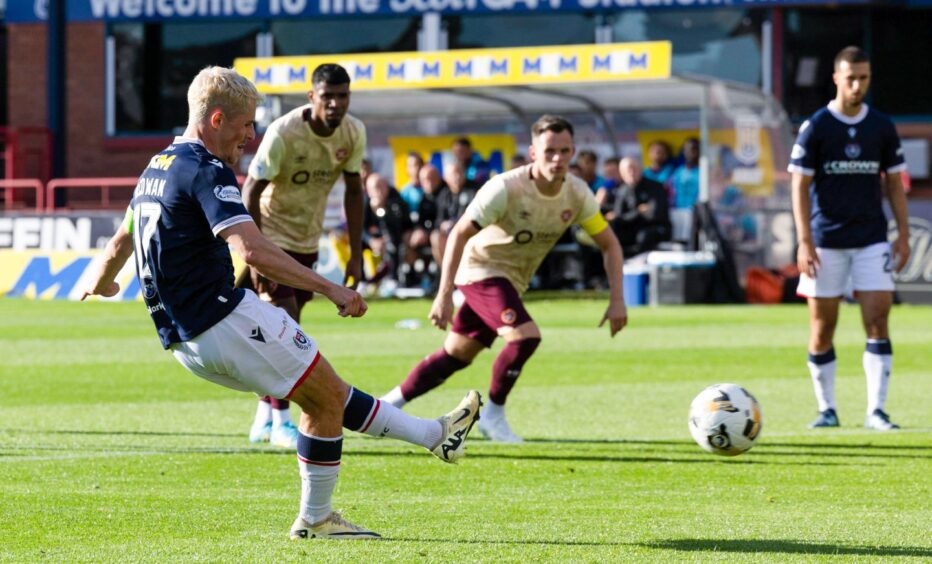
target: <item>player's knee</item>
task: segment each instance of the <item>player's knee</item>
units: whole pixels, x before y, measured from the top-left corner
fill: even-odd
[[[542,336],[539,328],[534,321],[528,321],[518,326],[508,335],[506,335],[506,340],[516,340],[537,339],[538,343],[541,340]]]

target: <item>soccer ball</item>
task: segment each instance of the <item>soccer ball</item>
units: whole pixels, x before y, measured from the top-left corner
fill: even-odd
[[[759,404],[752,394],[742,387],[735,384],[726,383],[709,386],[700,392],[692,402],[689,414],[689,429],[693,438],[700,447],[711,453],[724,456],[735,456],[750,450],[759,436],[762,426],[762,412]]]

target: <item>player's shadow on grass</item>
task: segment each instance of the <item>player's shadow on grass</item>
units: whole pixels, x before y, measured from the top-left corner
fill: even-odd
[[[860,546],[811,543],[778,539],[742,540],[707,539],[672,539],[647,543],[640,543],[640,546],[657,549],[664,549],[681,551],[726,552],[765,554],[769,553],[788,554],[816,554],[882,556],[907,556],[932,557],[932,550],[920,547]]]

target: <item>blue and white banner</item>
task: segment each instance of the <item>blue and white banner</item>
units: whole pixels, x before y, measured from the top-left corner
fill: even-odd
[[[626,9],[743,8],[760,8],[797,5],[870,4],[872,0],[58,0],[65,3],[66,19],[72,22],[101,21],[187,21],[214,19],[312,18],[350,16],[414,16],[428,13],[463,14],[586,12],[615,12]],[[7,23],[33,23],[46,20],[48,15],[48,2],[57,0],[16,0],[7,5],[6,19]]]

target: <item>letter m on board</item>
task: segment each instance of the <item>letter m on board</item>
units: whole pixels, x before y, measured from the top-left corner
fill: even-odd
[[[597,71],[601,70],[610,71],[611,69],[611,54],[605,55],[604,57],[600,57],[596,54],[597,55],[593,55],[593,59],[592,63],[593,67],[593,71]]]
[[[54,297],[58,299],[66,299],[92,259],[88,257],[78,258],[57,273],[52,273],[49,257],[43,256],[37,256],[32,258],[20,277],[7,295],[11,297],[17,297],[25,295],[26,290],[32,285],[35,289],[35,293],[38,298],[50,288],[57,287]]]
[[[398,78],[404,78],[405,63],[403,62],[396,65],[391,64],[393,63],[388,63],[387,74],[387,79]]]
[[[295,67],[289,66],[288,71],[288,84],[296,83],[300,83],[302,84],[306,82],[307,67],[303,66]]]
[[[255,84],[270,83],[272,82],[272,69],[270,68],[263,69],[259,68],[254,68],[254,77],[253,81]]]
[[[540,74],[542,72],[541,63],[541,57],[537,57],[532,59],[530,58],[523,60],[523,74],[527,74],[534,73]]]

